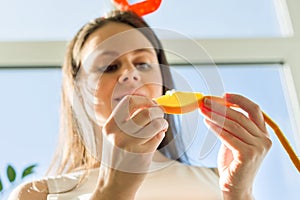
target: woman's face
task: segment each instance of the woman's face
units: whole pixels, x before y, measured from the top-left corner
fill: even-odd
[[[123,97],[130,94],[137,95],[141,95],[152,98],[162,95],[162,77],[161,72],[155,51],[153,47],[146,37],[137,30],[125,24],[112,22],[109,23],[98,29],[91,34],[83,47],[81,56],[82,66],[78,74],[81,84],[83,98],[86,106],[90,107],[94,115],[99,125],[103,125],[116,105],[121,101]]]

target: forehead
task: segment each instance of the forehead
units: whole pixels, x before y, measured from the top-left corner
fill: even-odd
[[[107,52],[115,52],[120,55],[141,49],[153,49],[153,47],[149,40],[138,30],[126,24],[113,22],[110,22],[93,32],[85,43],[82,49],[81,54],[82,61],[86,61],[87,57],[95,53],[97,54]]]

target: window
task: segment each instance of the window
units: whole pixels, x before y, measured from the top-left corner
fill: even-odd
[[[174,30],[194,38],[242,38],[265,37],[279,37],[286,36],[288,33],[286,28],[289,24],[289,21],[283,21],[282,17],[286,12],[285,2],[280,0],[266,0],[262,1],[256,0],[239,1],[233,0],[222,1],[214,0],[208,1],[199,0],[195,1],[163,1],[158,11],[146,17],[146,18],[153,27],[157,27]]]
[[[242,93],[259,102],[261,107],[279,124],[299,155],[299,132],[296,121],[299,121],[300,77],[300,61],[299,57],[300,47],[300,1],[293,0],[237,1],[231,0],[222,2],[218,1],[180,1],[162,0],[162,5],[159,11],[145,17],[149,24],[159,28],[167,28],[180,33],[187,37],[171,37],[167,35],[162,35],[164,48],[169,49],[168,60],[178,71],[184,67],[184,74],[189,68],[189,60],[200,65],[203,70],[211,68],[211,63],[217,63],[219,75],[222,79],[224,89],[215,91],[215,95],[221,95],[223,90]],[[25,1],[15,0],[8,1],[0,7],[0,22],[4,28],[0,34],[0,51],[0,67],[7,66],[60,66],[62,62],[66,43],[80,26],[91,18],[98,16],[111,8],[110,0],[105,1],[97,7],[99,1],[80,2],[72,1],[65,1],[61,2],[56,0],[49,2],[42,7],[38,1],[34,0]],[[257,177],[255,188],[256,199],[293,199],[299,199],[300,191],[296,188],[299,184],[299,174],[295,173],[294,169],[276,138],[273,138],[274,145]],[[269,81],[259,86],[268,91],[269,102],[276,99],[269,104],[265,102],[258,90],[245,90],[252,85],[247,83],[257,84],[265,81],[265,75],[276,85],[277,90],[271,90],[275,85],[269,85]],[[234,79],[227,78],[233,73],[256,75],[246,83],[238,76]],[[199,45],[206,51],[208,56],[198,54]],[[200,91],[209,94],[211,90],[204,84]],[[187,60],[171,53],[177,51],[181,55],[189,55]],[[242,88],[233,88],[238,80],[244,83]],[[214,164],[213,160],[205,159],[204,161],[210,165]],[[36,12],[44,13],[38,18],[36,17]],[[14,156],[6,154],[8,160]],[[212,136],[209,141],[216,142]],[[274,108],[283,110],[275,112]],[[128,0],[136,3],[139,0]],[[11,27],[11,23],[19,25]],[[204,150],[201,155],[207,155]],[[280,95],[273,92],[280,91]],[[35,13],[34,15],[28,15],[28,13]],[[54,97],[59,93],[53,93]],[[54,103],[58,99],[52,99]],[[271,136],[275,137],[271,130]],[[0,135],[4,134],[1,129]],[[53,150],[47,149],[48,153]],[[0,83],[3,80],[1,75]],[[191,42],[191,38],[196,41]],[[7,89],[9,85],[5,85]]]
[[[24,69],[19,69],[8,68],[4,69],[0,69],[0,89],[1,93],[0,104],[0,119],[1,123],[0,130],[0,159],[1,173],[5,172],[7,164],[11,164],[17,171],[18,178],[20,178],[22,170],[26,167],[32,164],[37,164],[34,176],[39,177],[44,175],[49,165],[54,152],[58,137],[59,115],[61,73],[59,68],[46,68],[42,69],[38,68]],[[6,181],[6,174],[1,174],[2,181]],[[7,184],[5,183],[5,189]]]

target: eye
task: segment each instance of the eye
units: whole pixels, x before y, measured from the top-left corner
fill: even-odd
[[[115,64],[111,64],[113,65],[110,65],[99,68],[99,71],[103,73],[111,73],[117,71],[119,69],[119,65]]]
[[[147,63],[137,63],[136,66],[137,69],[142,71],[146,71],[151,69],[152,67],[152,65]]]

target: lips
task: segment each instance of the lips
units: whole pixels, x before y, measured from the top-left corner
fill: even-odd
[[[134,91],[136,92],[131,92],[123,94],[120,95],[113,99],[116,101],[121,101],[125,96],[130,95],[145,96],[147,96],[145,94],[138,92]]]

